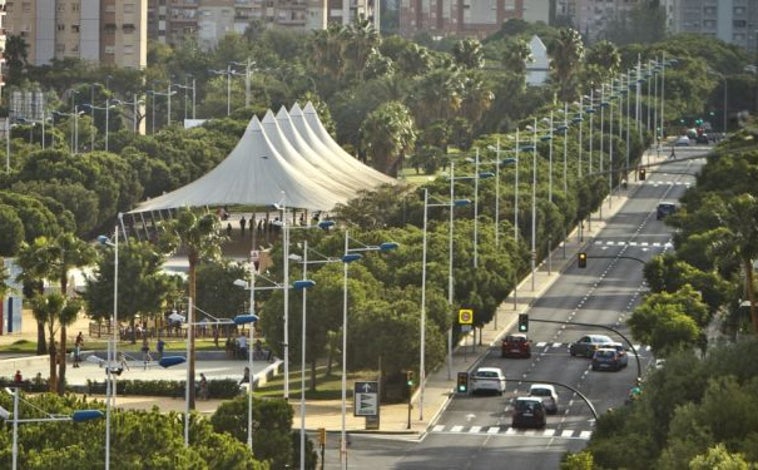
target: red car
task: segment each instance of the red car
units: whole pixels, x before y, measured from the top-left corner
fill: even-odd
[[[501,345],[501,357],[525,357],[527,358],[531,357],[531,342],[525,334],[511,334],[504,338]]]

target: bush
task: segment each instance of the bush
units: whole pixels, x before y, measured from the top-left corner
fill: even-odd
[[[156,381],[134,380],[119,380],[117,383],[117,393],[122,395],[143,396],[152,396],[183,397],[185,392],[185,381],[154,380]],[[237,380],[227,379],[220,380],[208,380],[208,386],[209,398],[224,399],[232,398],[239,395],[239,386]],[[87,380],[87,389],[89,394],[105,395],[107,382],[92,381]]]

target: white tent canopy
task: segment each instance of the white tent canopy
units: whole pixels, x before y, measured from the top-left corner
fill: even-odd
[[[283,106],[275,117],[269,109],[262,122],[253,116],[236,147],[218,166],[198,179],[176,190],[144,202],[131,212],[136,213],[183,207],[234,205],[264,206],[283,201],[287,207],[314,210],[328,210],[357,196],[360,191],[370,190],[383,184],[395,184],[395,180],[365,165],[342,150],[324,128],[312,105],[309,101],[305,115],[297,104],[293,105],[293,118]]]
[[[133,212],[141,212],[184,207],[195,207],[209,205],[269,205],[282,200],[289,207],[314,210],[331,210],[336,204],[347,202],[347,197],[338,195],[315,182],[284,159],[265,134],[256,115],[248,125],[243,136],[227,158],[211,171],[195,181],[176,190],[140,204]]]

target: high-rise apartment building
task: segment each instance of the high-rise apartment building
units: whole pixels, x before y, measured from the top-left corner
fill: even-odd
[[[509,19],[516,18],[532,21],[541,21],[548,22],[549,14],[549,0],[400,0],[399,21],[399,35],[410,38],[419,33],[427,33],[435,37],[444,37],[449,36],[482,38],[499,30],[504,22]]]
[[[5,0],[0,0],[0,69],[4,72],[5,64],[4,52],[6,47],[5,19],[6,9]],[[0,74],[0,97],[2,97],[3,88],[5,84],[3,79],[4,73],[1,73]]]
[[[744,48],[753,54],[758,53],[758,0],[674,0],[675,5],[672,11],[672,33],[686,32],[707,35]]]
[[[28,45],[28,61],[35,66],[49,64],[51,60],[73,57],[101,64],[113,64],[121,67],[142,68],[146,66],[147,52],[147,0],[6,0],[5,32],[9,35],[20,35]]]
[[[186,38],[195,38],[204,49],[213,48],[223,36],[232,32],[242,34],[254,20],[266,26],[271,26],[305,32],[324,28],[331,23],[345,24],[345,17],[348,23],[359,17],[370,18],[374,13],[374,0],[148,0],[148,29],[150,38],[172,45],[179,44]]]

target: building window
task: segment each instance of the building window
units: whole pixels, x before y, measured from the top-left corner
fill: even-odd
[[[79,3],[73,3],[72,6],[72,11],[75,12],[79,12],[80,8],[80,7]]]
[[[136,28],[135,28],[134,24],[129,24],[124,24],[123,27],[123,32],[126,34],[133,34]]]
[[[134,13],[134,4],[128,3],[129,4],[124,4],[123,8],[123,12],[126,14],[129,14]]]
[[[57,24],[57,30],[60,31],[65,31],[65,24]]]
[[[72,25],[71,29],[72,29],[73,32],[78,33],[80,32],[80,26],[78,25]]]
[[[736,28],[745,28],[747,25],[747,21],[745,20],[734,20],[733,22],[733,26]]]

